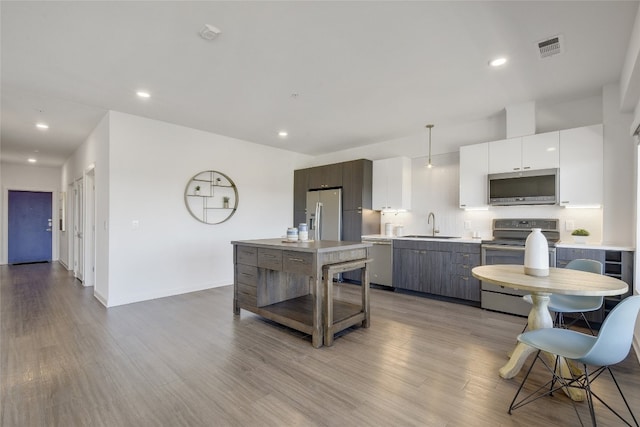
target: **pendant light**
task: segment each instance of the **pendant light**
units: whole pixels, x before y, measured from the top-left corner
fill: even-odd
[[[434,126],[433,124],[430,124],[426,125],[426,127],[429,131],[429,137],[428,156],[428,162],[427,166],[428,168],[432,168],[431,155],[431,131]]]

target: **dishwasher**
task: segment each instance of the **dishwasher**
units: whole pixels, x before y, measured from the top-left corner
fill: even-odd
[[[369,265],[369,271],[370,283],[385,286],[392,287],[393,254],[392,243],[392,239],[371,239],[363,238],[362,241],[374,245],[371,247],[369,257],[373,260]]]

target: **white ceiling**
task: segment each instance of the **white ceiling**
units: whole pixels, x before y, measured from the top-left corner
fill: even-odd
[[[604,84],[618,81],[639,2],[635,1],[498,2],[374,2],[168,1],[46,2],[1,1],[1,160],[22,163],[30,156],[37,156],[41,165],[60,165],[82,143],[107,110],[121,111],[311,155],[316,155],[420,133],[427,122],[446,127],[495,115],[507,105],[533,100],[574,98],[598,94]],[[536,41],[559,34],[564,36],[565,53],[543,60],[538,59]],[[222,34],[213,41],[204,41],[197,33],[205,23],[221,28]],[[507,55],[510,63],[499,69],[490,69],[486,62],[498,55]],[[134,92],[146,88],[153,97],[141,101]],[[47,121],[51,128],[46,132],[35,128],[36,121]],[[281,128],[290,132],[287,138],[277,137]]]

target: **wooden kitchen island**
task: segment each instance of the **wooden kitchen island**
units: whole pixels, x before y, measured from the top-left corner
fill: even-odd
[[[331,345],[334,333],[359,323],[364,327],[368,327],[370,322],[369,305],[369,285],[368,268],[370,243],[333,241],[285,242],[281,239],[262,239],[258,240],[232,241],[234,253],[234,298],[233,309],[235,316],[240,314],[241,308],[289,327],[311,335],[313,346]],[[361,270],[362,298],[361,306],[324,297],[332,294],[333,274],[356,269]]]

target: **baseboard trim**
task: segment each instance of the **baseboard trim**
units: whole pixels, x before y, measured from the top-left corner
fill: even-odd
[[[141,302],[155,299],[168,297],[205,290],[232,284],[233,280],[232,279],[214,283],[202,284],[184,288],[186,287],[160,290],[162,291],[146,292],[126,295],[125,298],[111,298],[106,306],[110,308],[111,307]]]
[[[94,288],[94,297],[106,308],[108,308],[107,301],[107,299],[102,296],[99,292],[95,290],[95,286]]]

